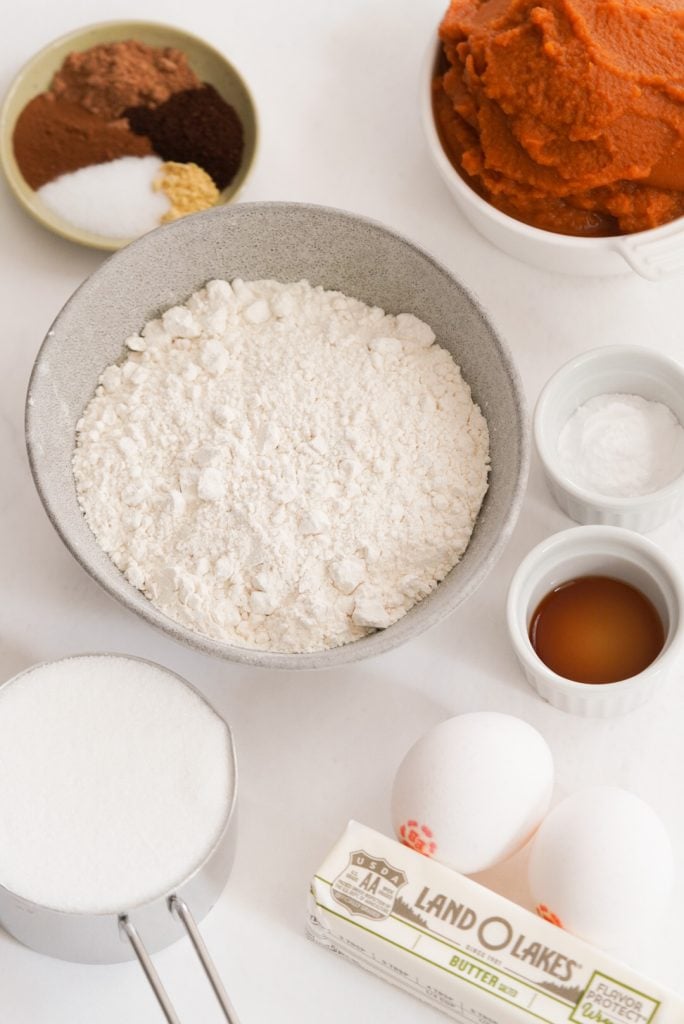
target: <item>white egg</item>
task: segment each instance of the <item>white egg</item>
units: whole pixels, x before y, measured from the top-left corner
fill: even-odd
[[[506,859],[522,847],[536,830],[548,809],[552,795],[554,772],[551,752],[543,737],[525,721],[500,713],[482,712],[461,715],[439,724],[422,737],[407,754],[396,775],[392,798],[393,826],[400,841],[464,874],[472,874],[486,869]]]
[[[674,861],[672,847],[663,823],[649,805],[632,793],[618,787],[598,786],[577,791],[554,808],[541,826],[532,845],[529,863],[530,888],[539,913],[589,942],[610,949],[653,926],[664,909],[674,886]]]

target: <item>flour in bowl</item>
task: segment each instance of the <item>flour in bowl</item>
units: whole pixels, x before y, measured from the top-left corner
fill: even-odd
[[[181,306],[172,307],[128,340],[124,362],[107,367],[78,425],[73,465],[79,501],[96,540],[132,584],[169,618],[203,635],[240,646],[283,652],[316,651],[340,645],[395,622],[443,580],[465,551],[488,484],[489,442],[486,422],[450,353],[436,344],[432,328],[410,314],[391,315],[347,296],[307,283],[211,281]]]

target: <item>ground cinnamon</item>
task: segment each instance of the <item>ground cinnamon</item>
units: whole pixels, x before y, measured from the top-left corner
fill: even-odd
[[[60,175],[94,164],[103,163],[124,156],[144,156],[153,152],[149,139],[132,133],[124,122],[110,124],[77,104],[57,99],[48,92],[35,97],[22,111],[16,123],[13,136],[15,157],[21,173],[31,188],[37,189]]]

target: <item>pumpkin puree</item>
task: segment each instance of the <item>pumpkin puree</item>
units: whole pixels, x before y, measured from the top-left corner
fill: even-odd
[[[501,211],[537,227],[569,235],[610,235],[650,229],[684,215],[684,9],[681,0],[453,0],[439,30],[445,56],[433,83],[434,110],[443,145],[455,166],[474,189]]]

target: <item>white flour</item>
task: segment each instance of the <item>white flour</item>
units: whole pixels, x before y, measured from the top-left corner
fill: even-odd
[[[489,462],[487,425],[450,353],[435,344],[433,330],[410,314],[392,316],[349,297],[301,283],[236,281],[214,281],[128,340],[129,355],[122,364],[108,367],[78,426],[74,471],[80,503],[97,540],[130,581],[169,617],[202,634],[238,645],[289,652],[318,650],[342,644],[392,623],[433,589],[463,555],[486,490]]]
[[[203,700],[175,676],[154,665],[125,657],[84,656],[35,667],[0,690],[0,884],[25,898],[56,909],[94,913],[122,911],[166,893],[187,877],[205,858],[223,829],[231,804],[235,783],[230,737],[224,722]]]

